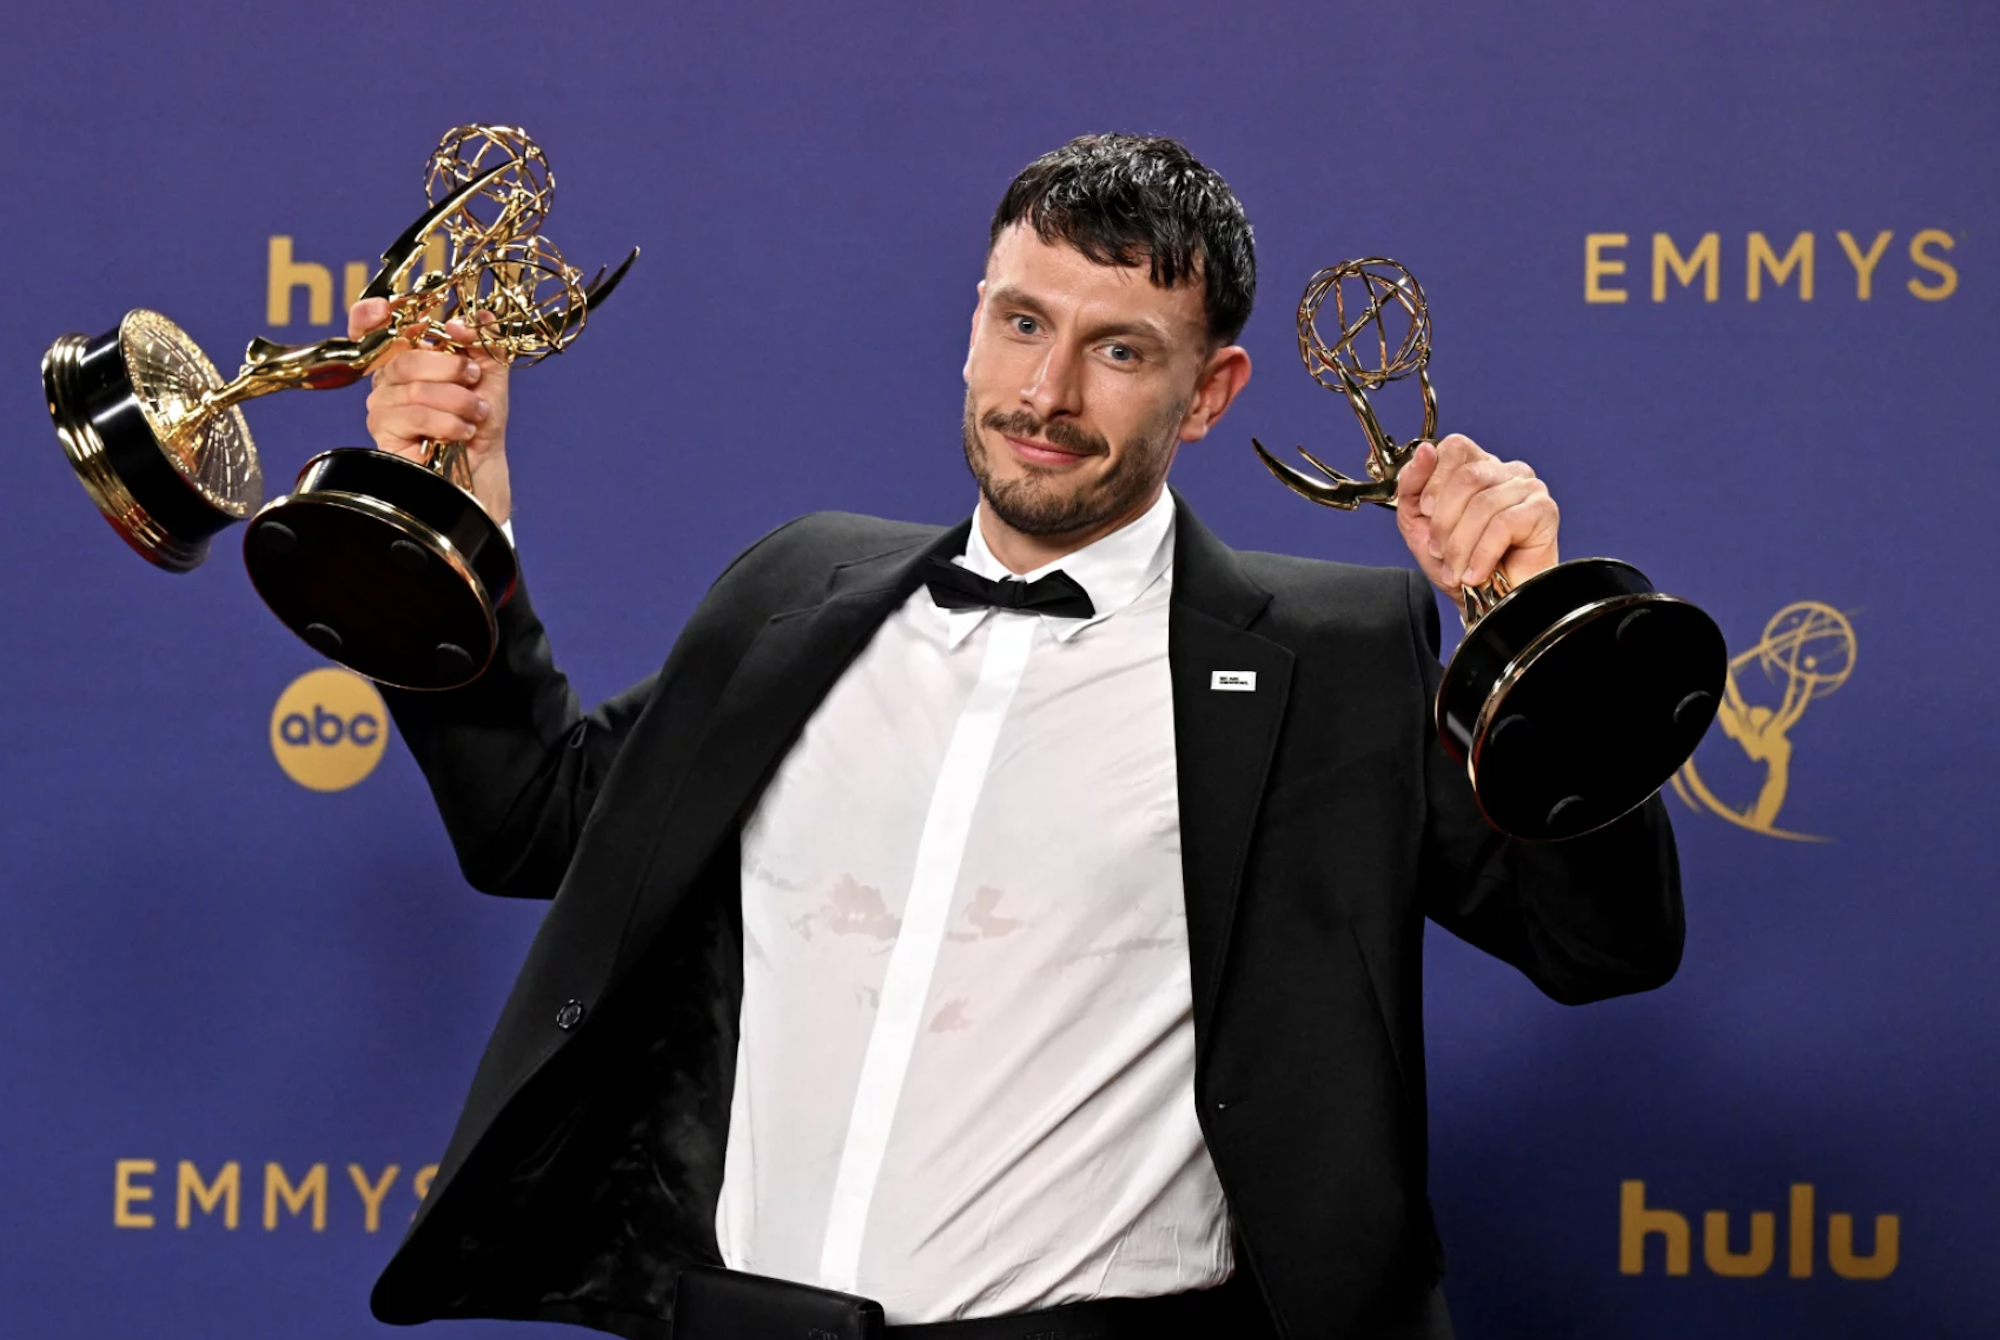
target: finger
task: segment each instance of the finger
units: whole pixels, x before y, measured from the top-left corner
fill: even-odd
[[[1433,444],[1420,442],[1396,477],[1396,514],[1397,524],[1413,554],[1422,565],[1426,557],[1437,557],[1429,521],[1421,512],[1420,494],[1436,468],[1436,450]]]
[[[459,353],[443,350],[416,348],[405,352],[381,367],[376,380],[379,387],[416,383],[476,385],[484,374],[477,362]]]
[[[1476,586],[1490,579],[1510,553],[1523,546],[1523,541],[1536,535],[1541,529],[1545,519],[1542,499],[1530,498],[1503,509],[1490,518],[1477,540],[1471,547],[1458,580],[1464,587]],[[1520,581],[1530,574],[1510,574]]]
[[[482,421],[488,415],[488,407],[484,399],[470,388],[452,383],[414,382],[378,387],[369,397],[369,409],[383,411],[411,407],[437,409],[473,422]]]
[[[386,450],[394,445],[430,441],[466,441],[476,433],[476,424],[455,414],[423,405],[404,405],[378,411],[371,408],[367,418],[368,432]]]
[[[390,305],[387,299],[378,298],[360,300],[350,308],[348,315],[348,338],[356,339],[387,324],[391,315]]]
[[[1435,475],[1426,489],[1425,496],[1433,533],[1439,540],[1447,554],[1452,553],[1452,535],[1460,525],[1465,510],[1475,496],[1483,490],[1519,479],[1532,479],[1532,472],[1523,463],[1502,461],[1490,456],[1475,460],[1461,460],[1442,484]],[[1440,465],[1439,475],[1444,473],[1447,462]]]
[[[471,325],[459,318],[447,323],[445,330],[447,337],[480,366],[490,372],[501,365],[494,352],[484,340],[476,327],[488,325],[498,319],[490,312],[479,312]]]
[[[1540,481],[1523,478],[1506,479],[1482,489],[1469,498],[1449,531],[1438,533],[1443,549],[1442,560],[1453,574],[1463,572],[1494,518],[1545,490]]]
[[[1437,448],[1429,442],[1420,442],[1397,476],[1397,498],[1399,515],[1407,503],[1413,513],[1421,514],[1420,506],[1414,502],[1423,491],[1435,472],[1438,459]]]
[[[1419,509],[1424,515],[1433,515],[1444,492],[1453,487],[1453,481],[1463,467],[1486,456],[1469,438],[1454,433],[1446,436],[1436,444],[1437,466],[1426,481]]]

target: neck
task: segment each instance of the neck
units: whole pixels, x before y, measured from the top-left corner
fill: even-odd
[[[1165,487],[1163,482],[1132,507],[1093,525],[1060,534],[1027,534],[1008,525],[982,497],[975,519],[987,548],[1008,571],[1020,575],[1056,562],[1137,520],[1156,503]]]

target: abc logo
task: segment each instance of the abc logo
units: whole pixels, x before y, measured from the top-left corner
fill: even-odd
[[[313,670],[295,680],[280,697],[272,713],[270,725],[271,748],[279,764],[294,781],[315,791],[337,791],[353,786],[368,777],[385,749],[389,718],[382,699],[372,683],[344,669],[327,667]]]

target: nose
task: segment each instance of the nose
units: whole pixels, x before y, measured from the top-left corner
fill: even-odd
[[[1043,421],[1062,415],[1076,415],[1081,409],[1081,360],[1075,351],[1068,349],[1061,341],[1051,341],[1043,359],[1035,366],[1033,379],[1021,391],[1022,401]]]

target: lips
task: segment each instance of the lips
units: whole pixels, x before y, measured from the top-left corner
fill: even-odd
[[[1017,458],[1028,464],[1058,467],[1072,465],[1088,458],[1086,453],[1069,451],[1044,443],[1002,434],[1003,438]]]

